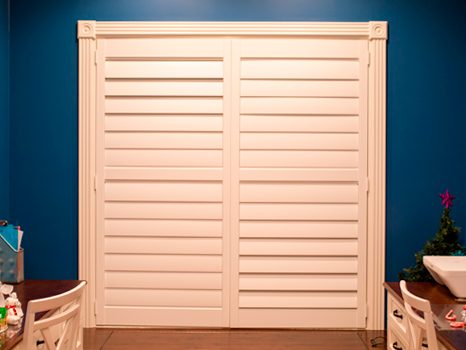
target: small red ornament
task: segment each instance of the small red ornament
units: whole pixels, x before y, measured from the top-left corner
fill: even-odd
[[[456,315],[453,314],[453,309],[452,309],[445,315],[445,319],[451,321],[456,321]]]
[[[455,328],[464,328],[465,324],[465,322],[451,322],[450,325],[450,327]]]
[[[450,194],[448,190],[448,188],[445,192],[445,193],[440,194],[441,199],[442,197],[442,201],[441,203],[446,207],[444,208],[448,208],[452,207],[453,203],[452,202],[456,197]]]

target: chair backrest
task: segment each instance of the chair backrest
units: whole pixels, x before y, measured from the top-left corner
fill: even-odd
[[[408,291],[406,283],[403,279],[400,283],[400,288],[403,296],[404,304],[408,317],[408,324],[410,339],[410,346],[411,350],[420,350],[422,349],[427,350],[422,345],[425,339],[429,350],[438,350],[438,344],[433,319],[430,302],[427,300],[417,296]]]
[[[26,312],[22,345],[22,349],[27,350],[36,349],[37,335],[43,340],[48,350],[74,350],[78,348],[78,337],[80,325],[81,305],[81,298],[86,282],[84,281],[71,290],[58,295],[46,298],[29,301]],[[36,321],[36,313],[47,313],[41,318]],[[58,340],[53,331],[60,327]]]

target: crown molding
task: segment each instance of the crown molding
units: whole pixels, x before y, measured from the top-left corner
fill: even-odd
[[[78,38],[115,37],[166,35],[183,35],[187,36],[200,35],[237,35],[246,36],[250,35],[297,36],[313,35],[318,36],[360,37],[374,39],[387,39],[387,22],[380,21],[374,22],[162,22],[98,22],[91,20],[78,21]]]

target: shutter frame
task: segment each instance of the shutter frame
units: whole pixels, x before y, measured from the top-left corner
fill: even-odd
[[[368,302],[371,306],[367,325],[368,329],[381,329],[383,325],[383,290],[379,281],[384,281],[385,207],[385,87],[387,22],[347,23],[192,23],[174,22],[170,23],[144,22],[110,22],[78,21],[79,56],[79,185],[79,278],[88,280],[90,284],[84,296],[85,325],[89,327],[95,326],[95,319],[92,312],[95,299],[94,268],[96,264],[93,243],[95,239],[95,219],[93,182],[95,158],[95,145],[93,141],[95,118],[95,74],[94,55],[97,38],[121,36],[128,38],[142,36],[166,35],[171,36],[183,33],[187,35],[211,35],[232,34],[273,36],[292,35],[302,36],[317,35],[327,37],[341,36],[346,37],[358,37],[369,40],[369,50],[371,57],[371,63],[369,69],[369,114],[374,121],[369,131],[369,149],[374,151],[369,153],[369,178],[371,182],[371,189],[369,193],[368,206],[369,219],[368,228],[373,233],[367,242],[370,250],[368,258],[368,273],[370,281],[368,293]]]

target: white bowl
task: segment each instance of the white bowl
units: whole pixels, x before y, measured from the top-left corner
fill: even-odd
[[[438,283],[446,285],[452,294],[459,298],[466,298],[466,256],[423,256],[423,264]]]

